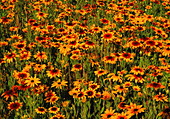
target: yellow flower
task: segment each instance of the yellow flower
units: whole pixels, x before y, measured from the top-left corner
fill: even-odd
[[[26,78],[25,82],[27,86],[34,87],[34,86],[39,84],[40,83],[41,83],[40,79],[35,77],[31,77],[27,79]]]
[[[54,81],[51,87],[54,87],[62,89],[62,86],[67,86],[66,82],[67,84],[68,82],[64,80],[62,81],[59,79],[58,81]]]

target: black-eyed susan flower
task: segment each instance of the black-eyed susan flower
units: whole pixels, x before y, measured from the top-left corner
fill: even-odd
[[[47,92],[46,91],[45,96],[48,100],[49,99],[54,96],[56,96],[55,92],[54,92],[51,90]]]
[[[54,96],[49,99],[45,101],[48,102],[51,104],[57,103],[55,102],[59,100],[59,97],[58,96]]]
[[[132,48],[133,49],[137,48],[142,47],[142,44],[138,41],[130,41],[128,44],[128,46]]]
[[[95,47],[95,43],[94,43],[91,41],[86,41],[85,44],[86,45],[91,48]]]
[[[17,59],[15,58],[19,56],[15,53],[15,51],[11,52],[10,52],[6,54],[5,53],[4,60],[6,60],[6,62],[10,63],[14,61],[15,60]]]
[[[37,14],[37,17],[38,19],[47,17],[49,15],[47,13],[39,12],[35,14]]]
[[[104,24],[109,24],[110,22],[110,21],[104,18],[99,20]]]
[[[52,78],[58,76],[56,77],[60,77],[62,75],[61,70],[60,70],[56,68],[52,68],[51,70],[47,71],[46,72],[48,77]]]
[[[132,86],[132,83],[130,82],[125,82],[123,85],[123,86],[128,87]]]
[[[103,33],[102,38],[107,41],[112,41],[114,37],[112,32],[106,32],[108,33]]]
[[[8,24],[12,22],[12,19],[5,17],[1,17],[0,22],[0,23],[4,24]]]
[[[145,70],[142,68],[138,66],[133,66],[135,67],[132,67],[130,72],[136,75],[140,74],[143,75]]]
[[[120,113],[116,113],[116,117],[115,115],[114,119],[130,119],[131,117],[131,115],[124,112]]]
[[[117,85],[113,87],[115,88],[114,89],[118,92],[122,93],[122,92],[126,93],[128,90],[128,88],[127,88],[122,85]]]
[[[99,77],[103,75],[107,74],[107,70],[102,69],[98,69],[100,70],[94,71],[95,75],[97,75]]]
[[[90,83],[89,85],[89,89],[97,90],[97,89],[101,86],[96,83]]]
[[[82,58],[78,55],[74,54],[70,57],[70,59],[75,60],[80,60]]]
[[[65,55],[70,52],[71,48],[71,46],[69,45],[60,45],[59,48],[58,48],[60,53],[64,55]]]
[[[70,70],[73,71],[79,71],[83,69],[83,68],[81,64],[76,64],[72,66],[74,67]]]
[[[18,96],[18,93],[14,90],[9,90],[5,91],[4,94],[3,92],[1,96],[3,96],[7,101],[10,97],[10,99],[14,99],[14,96]]]
[[[34,54],[34,59],[35,57],[38,61],[47,60],[47,57],[46,52],[42,52],[38,51],[38,52],[35,56]]]
[[[59,113],[50,118],[51,119],[65,119],[65,115],[63,115]]]
[[[10,36],[12,40],[13,39],[19,40],[23,38],[21,35],[15,34],[17,35],[12,35]]]
[[[101,99],[106,100],[110,100],[111,98],[111,94],[107,91],[103,91],[103,93],[101,95]]]
[[[23,103],[19,102],[20,101],[16,101],[14,102],[10,102],[8,105],[8,109],[15,110],[19,110],[22,106]]]
[[[51,107],[48,109],[50,113],[53,113],[55,114],[61,109],[55,106],[54,106],[52,107]]]
[[[45,114],[47,111],[48,110],[43,107],[39,107],[34,110],[39,114]]]
[[[118,104],[118,108],[123,109],[127,109],[128,105],[124,102],[121,102]]]
[[[22,72],[24,71],[20,72],[14,71],[13,75],[16,79],[21,80],[26,79],[31,75],[27,72]]]
[[[103,60],[105,63],[116,64],[117,58],[113,56],[106,56],[102,58],[104,59]]]
[[[61,81],[59,78],[58,81],[53,81],[51,88],[52,87],[58,88],[62,89],[64,87],[62,86],[67,86],[67,84],[68,82],[64,80]]]
[[[138,86],[134,86],[132,87],[134,91],[140,91],[142,89]]]
[[[76,48],[80,45],[79,44],[78,42],[74,40],[75,41],[69,41],[69,44],[67,44],[71,47]]]
[[[31,52],[30,51],[22,50],[24,51],[20,51],[19,58],[21,60],[29,60],[31,57]]]
[[[146,46],[155,47],[156,46],[156,42],[153,40],[148,40],[146,41],[145,42]]]
[[[9,45],[8,44],[8,42],[2,42],[4,41],[0,42],[0,47],[5,46]]]
[[[150,88],[154,88],[156,90],[160,88],[165,88],[165,86],[160,83],[153,82],[149,84],[145,87]]]
[[[124,77],[128,77],[128,80],[132,81],[133,80],[137,83],[138,82],[139,83],[143,83],[145,80],[143,75],[139,75],[138,73],[138,75],[132,74],[128,74]]]
[[[135,55],[135,53],[127,53],[125,52],[121,54],[121,58],[127,62],[133,62],[133,59]]]
[[[111,108],[107,109],[106,110],[103,115],[102,113],[101,115],[101,119],[114,119],[115,114],[116,116],[115,110],[114,110]]]
[[[33,66],[34,70],[35,71],[39,72],[46,68],[46,64],[35,64],[34,68]]]
[[[33,87],[41,83],[40,79],[38,78],[36,78],[36,75],[35,77],[31,77],[26,79],[25,82],[27,86]]]
[[[138,115],[140,113],[144,112],[145,108],[142,108],[142,105],[138,105],[134,104],[131,103],[129,107],[128,109],[127,107],[127,114],[134,115]]]
[[[87,90],[86,89],[85,93],[88,98],[94,98],[95,96],[96,91],[91,89]]]
[[[76,98],[82,99],[85,98],[85,93],[82,89],[81,91],[78,91],[77,94]]]
[[[166,102],[168,102],[168,97],[163,94],[160,94],[153,96],[153,99],[157,101]]]
[[[15,42],[17,43],[13,43],[12,46],[13,46],[17,49],[24,49],[26,46],[26,42]]]
[[[162,50],[162,55],[165,56],[170,56],[170,47],[164,47]]]
[[[68,28],[72,28],[76,26],[78,22],[76,21],[71,21],[73,22],[69,22],[64,25]]]
[[[117,75],[114,73],[110,73],[106,76],[109,77],[104,80],[116,81],[121,82],[122,82],[122,80],[121,76]]]
[[[73,96],[73,98],[77,98],[78,92],[78,90],[70,90],[69,93],[69,95]]]

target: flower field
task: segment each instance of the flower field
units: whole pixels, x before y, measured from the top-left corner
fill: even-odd
[[[170,119],[170,36],[170,0],[1,0],[0,5],[0,100],[0,119]]]

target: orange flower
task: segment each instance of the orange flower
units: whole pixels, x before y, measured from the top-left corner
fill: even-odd
[[[130,72],[135,74],[136,75],[141,74],[139,75],[143,75],[145,70],[139,67],[139,66],[136,66],[132,67],[132,68]]]
[[[91,48],[95,47],[95,44],[91,41],[86,41],[85,44],[86,45]]]
[[[10,39],[16,39],[17,40],[22,39],[22,36],[17,34],[18,35],[13,35],[9,36],[12,38]]]
[[[14,96],[18,96],[17,92],[13,90],[7,90],[9,91],[5,91],[1,96],[5,96],[4,97],[7,101],[9,98],[14,99]]]
[[[118,108],[123,109],[127,109],[128,105],[124,102],[121,102],[118,104]]]
[[[57,114],[53,116],[49,119],[65,119],[65,115],[59,114]]]
[[[29,60],[31,56],[31,52],[29,51],[24,50],[22,51],[21,51],[19,56],[20,60]]]
[[[110,106],[110,109],[106,109],[106,111],[104,112],[105,113],[100,115],[102,116],[101,119],[114,119],[114,116],[117,114],[113,112],[115,112],[115,110],[113,110]]]
[[[127,114],[134,115],[136,114],[137,115],[140,113],[144,112],[145,108],[142,108],[142,105],[138,105],[134,104],[131,103],[129,107],[128,109],[127,107],[128,112],[127,110]]]
[[[19,56],[14,52],[16,51],[9,53],[8,53],[5,55],[4,60],[5,60],[9,63],[13,62],[16,58],[17,57]]]
[[[145,87],[150,88],[154,88],[156,90],[160,88],[165,88],[165,86],[164,86],[160,83],[153,82],[149,84]]]
[[[63,87],[61,86],[67,86],[66,82],[67,83],[69,82],[62,80],[61,82],[60,78],[58,81],[55,81],[53,82],[51,87],[59,88],[62,89]]]
[[[121,93],[124,92],[125,94],[128,90],[129,89],[125,87],[120,85],[116,85],[114,88],[115,90]]]
[[[103,75],[107,74],[107,71],[102,69],[97,70],[99,71],[94,71],[95,75],[97,75],[99,77]]]
[[[35,109],[36,112],[40,114],[45,114],[46,112],[48,110],[43,107],[39,107]]]
[[[8,109],[14,110],[18,110],[22,107],[22,103],[18,102],[20,101],[16,101],[14,102],[10,102],[8,105]]]
[[[122,78],[119,76],[113,73],[110,73],[106,76],[109,77],[104,80],[108,80],[113,81],[116,82],[114,81],[122,82]]]
[[[108,91],[104,91],[101,96],[101,99],[106,100],[110,100],[111,99],[111,95]]]
[[[115,117],[113,118],[116,119],[130,119],[131,117],[131,115],[123,112],[121,113],[117,113]]]
[[[8,24],[13,21],[11,20],[13,19],[10,19],[6,17],[2,17],[0,20],[0,23],[4,24]]]
[[[31,87],[35,87],[33,86],[40,84],[41,82],[39,78],[36,78],[36,75],[35,77],[31,77],[25,80],[26,85]]]
[[[46,52],[42,52],[38,51],[39,52],[35,55],[34,56],[37,60],[42,61],[43,60],[47,60],[47,57]]]
[[[110,21],[104,18],[105,19],[100,19],[100,21],[104,24],[109,24],[110,22]]]
[[[146,46],[148,46],[152,47],[156,46],[156,42],[153,40],[149,40],[145,41]]]
[[[47,98],[45,99],[47,103],[49,102],[51,104],[57,103],[55,102],[60,98],[57,96],[52,96],[51,98]]]
[[[25,72],[20,72],[14,71],[14,77],[19,80],[27,79],[30,75],[29,73]]]
[[[143,45],[138,41],[130,41],[130,43],[128,43],[128,47],[130,47],[134,49],[137,48],[141,47]]]
[[[135,80],[136,84],[138,81],[139,83],[143,83],[143,81],[145,81],[144,77],[143,76],[138,74],[139,75],[131,74],[129,74],[124,77],[128,77],[128,80],[132,81],[133,80]]]
[[[58,111],[61,109],[55,106],[54,106],[52,107],[51,107],[48,109],[50,113],[54,113],[54,114],[58,112]]]
[[[43,17],[44,17],[44,18],[48,16],[48,14],[47,13],[39,12],[37,14],[36,12],[38,19],[39,19]]]
[[[95,90],[96,90],[101,86],[96,84],[97,83],[91,83],[90,85],[89,83],[89,88]]]
[[[117,58],[113,56],[105,56],[103,59],[103,60],[105,63],[116,64]]]
[[[86,94],[88,98],[93,98],[94,97],[96,92],[94,91],[96,90],[88,89],[90,90],[86,90],[85,93]]]
[[[120,58],[122,58],[127,62],[133,62],[133,59],[135,55],[135,53],[122,53]]]
[[[140,91],[140,87],[138,86],[133,86],[133,90],[138,91]]]
[[[106,40],[106,41],[110,41],[113,40],[114,37],[112,32],[106,32],[108,33],[104,33],[102,36],[102,38]]]
[[[83,68],[81,64],[76,64],[72,66],[74,67],[70,70],[73,71],[79,71],[83,69]]]
[[[46,99],[50,99],[51,97],[56,96],[55,92],[51,92],[53,91],[51,90],[45,93],[45,95]]]
[[[157,94],[159,95],[155,95],[153,98],[154,100],[164,102],[168,102],[168,97],[166,96],[163,95],[165,94]]]
[[[62,75],[61,70],[60,70],[56,68],[53,68],[49,71],[45,71],[47,72],[47,76],[51,78],[58,76],[59,77]]]

